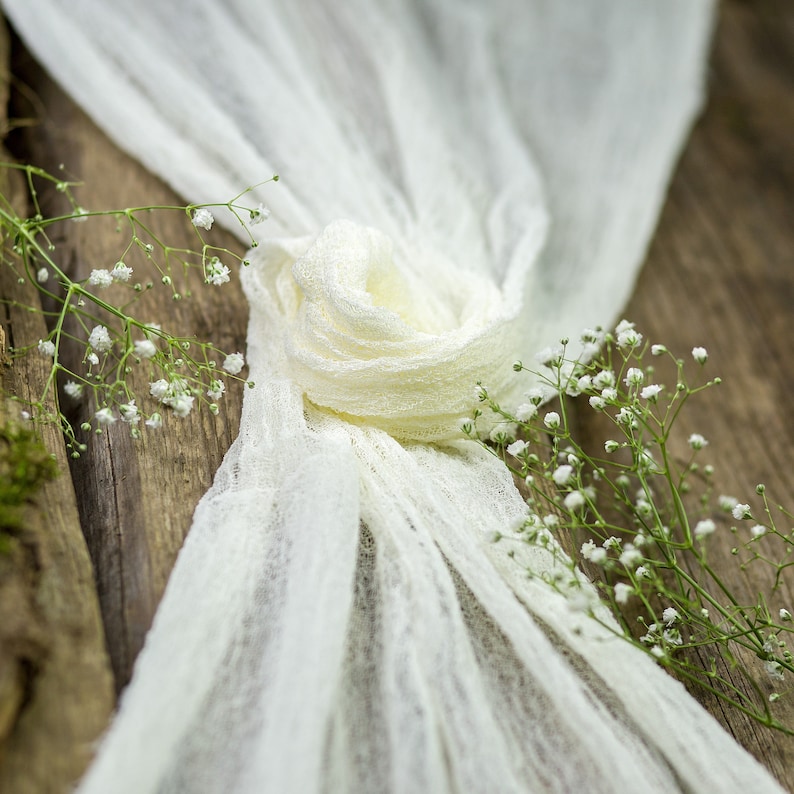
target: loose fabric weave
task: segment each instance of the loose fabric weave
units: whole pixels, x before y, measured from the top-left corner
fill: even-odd
[[[458,433],[457,420],[471,412],[478,379],[507,404],[517,401],[511,362],[586,326],[610,323],[627,297],[660,207],[669,174],[699,101],[712,9],[709,0],[480,0],[230,0],[219,2],[3,0],[6,11],[33,51],[108,133],[191,201],[221,201],[276,171],[282,182],[256,195],[274,210],[242,279],[251,309],[247,355],[256,389],[247,390],[240,435],[199,506],[133,679],[79,794],[390,792],[570,792],[779,791],[772,779],[662,669],[570,606],[544,582],[562,566],[551,550],[490,541],[496,531],[506,536],[527,509],[504,467]]]

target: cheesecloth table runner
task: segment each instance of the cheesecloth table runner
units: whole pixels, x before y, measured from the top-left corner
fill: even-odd
[[[558,566],[549,550],[525,546],[514,560],[489,539],[527,512],[505,469],[457,432],[457,419],[470,413],[477,379],[509,403],[512,361],[589,325],[611,322],[626,298],[662,201],[666,180],[698,103],[712,8],[707,0],[490,0],[204,1],[3,0],[7,13],[38,57],[114,138],[193,202],[222,200],[275,171],[283,180],[261,196],[274,212],[242,278],[251,309],[247,355],[256,389],[247,391],[240,434],[201,503],[129,688],[79,794],[179,792],[566,792],[777,791],[776,783],[676,683],[644,656],[573,610],[541,580]]]

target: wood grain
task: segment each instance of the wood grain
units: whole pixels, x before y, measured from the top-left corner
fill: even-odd
[[[794,361],[789,351],[794,329],[794,6],[786,0],[726,1],[722,7],[712,63],[709,104],[685,152],[634,297],[626,312],[648,337],[684,354],[700,343],[710,348],[709,372],[723,376],[723,386],[704,395],[683,418],[682,433],[701,432],[708,438],[721,490],[751,502],[756,483],[763,481],[777,500],[793,503],[794,469],[791,464]],[[120,425],[91,440],[90,452],[72,466],[82,525],[91,554],[117,688],[126,683],[196,504],[238,429],[241,393],[232,389],[219,418],[204,412],[166,425],[160,435],[134,442]],[[24,128],[12,138],[17,156],[54,170],[62,163],[86,182],[79,199],[89,209],[180,201],[162,183],[115,148],[61,92],[19,46],[13,72],[26,88],[18,92],[13,116],[37,118],[37,126]],[[165,292],[152,291],[143,307],[152,320],[168,317],[185,332],[211,338],[223,349],[243,350],[247,309],[236,281],[217,291],[203,290],[201,299],[174,304]],[[790,789],[794,792],[794,741],[758,728],[737,712],[725,712],[717,701],[704,700],[704,705]],[[76,277],[116,260],[117,238],[88,231],[88,225],[72,224],[57,238],[58,250]],[[734,568],[727,536],[720,541],[719,563],[740,589],[751,586]],[[580,427],[596,444],[603,431],[585,410],[580,412]],[[161,231],[175,241],[187,241],[184,224],[165,220]],[[794,612],[790,582],[780,597]],[[56,208],[59,196],[44,197]],[[145,377],[136,384],[146,392]]]
[[[90,452],[74,463],[71,470],[79,500],[80,518],[97,575],[97,585],[117,689],[126,684],[194,511],[238,429],[243,386],[235,383],[224,398],[224,408],[216,418],[208,410],[194,411],[182,421],[169,414],[160,432],[147,432],[136,442],[121,421],[89,440]],[[21,47],[17,49],[13,72],[29,87],[14,109],[18,118],[39,112],[38,125],[23,127],[14,140],[19,155],[55,174],[62,163],[67,173],[78,174],[85,186],[78,190],[78,200],[88,209],[184,204],[164,184],[116,148],[39,68]],[[146,293],[134,310],[143,321],[160,323],[172,333],[210,340],[227,352],[244,351],[247,309],[237,278],[217,289],[203,287],[199,278],[194,281],[201,298],[173,301],[170,291],[159,284],[160,276],[141,257],[134,262],[136,280],[152,280],[158,286]],[[59,258],[73,278],[86,278],[93,268],[112,267],[128,238],[117,234],[114,222],[104,227],[88,222],[64,224],[55,240]],[[148,221],[159,236],[173,246],[196,247],[196,238],[183,213],[154,213]],[[63,211],[63,197],[53,190],[40,193],[45,213]],[[132,372],[132,383],[138,395],[148,395],[149,372],[141,366]],[[211,232],[212,243],[242,250],[240,245],[227,234]],[[75,418],[82,422],[95,408],[85,404]],[[79,369],[82,351],[76,350],[71,365]],[[35,103],[25,103],[25,96],[35,96]]]
[[[40,490],[33,503],[26,506],[21,532],[11,534],[9,547],[0,553],[0,791],[12,794],[60,794],[79,778],[93,753],[95,740],[107,723],[115,698],[91,563],[81,530],[75,494],[69,474],[66,452],[60,432],[50,424],[39,427],[46,448],[52,451],[63,474]],[[11,269],[3,263],[0,267],[0,296],[10,303],[0,305],[4,344],[10,347],[34,343],[47,335],[43,316],[22,309],[23,305],[38,305],[38,292],[27,283],[20,285]],[[3,396],[0,402],[0,421],[19,421],[20,405],[11,398],[37,399],[43,392],[50,365],[44,356],[32,355],[13,359],[4,352],[1,363]],[[19,175],[2,169],[0,190],[23,210],[25,197]],[[0,28],[0,62],[8,64],[8,33]],[[8,96],[0,97],[0,108],[4,113]],[[7,92],[8,82],[3,80],[2,92]],[[0,155],[6,161],[10,158],[4,150]]]

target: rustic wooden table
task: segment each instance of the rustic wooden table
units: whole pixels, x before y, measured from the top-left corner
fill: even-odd
[[[712,60],[708,105],[684,153],[633,298],[625,313],[650,338],[684,354],[700,343],[710,348],[710,371],[723,377],[723,385],[706,393],[683,418],[685,432],[699,432],[708,438],[720,490],[749,501],[758,482],[764,482],[773,498],[791,504],[794,493],[794,425],[794,359],[789,349],[794,339],[794,5],[788,0],[727,0],[722,7]],[[80,774],[131,670],[195,508],[237,431],[242,393],[232,388],[218,418],[205,411],[164,427],[160,435],[133,442],[126,427],[111,426],[71,468],[71,475],[48,485],[30,519],[31,529],[11,567],[0,563],[0,791],[18,794],[59,792]],[[16,157],[55,171],[62,162],[86,183],[78,195],[85,206],[98,208],[182,202],[154,177],[118,150],[64,95],[13,38],[0,52],[11,64],[9,146]],[[186,333],[211,338],[223,349],[243,350],[247,311],[239,286],[235,283],[176,305],[164,292],[147,294],[145,307],[152,318],[168,316]],[[793,792],[794,788],[794,739],[761,729],[737,712],[724,712],[717,700],[703,704]],[[61,258],[78,278],[116,259],[114,234],[87,233],[82,224],[70,224],[56,241]],[[11,343],[43,337],[42,319],[13,309],[0,316]],[[33,392],[44,376],[36,365],[15,365],[4,372],[5,387],[13,393]],[[717,543],[719,564],[739,589],[747,585],[730,558],[730,536]],[[162,221],[162,232],[175,242],[186,241],[183,222]],[[600,428],[582,411],[581,428],[597,442]],[[3,296],[20,296],[15,281],[4,276],[0,284]],[[794,606],[791,580],[781,593],[781,605]],[[47,210],[56,210],[61,196],[43,195]],[[786,706],[789,721],[794,723],[794,707]]]

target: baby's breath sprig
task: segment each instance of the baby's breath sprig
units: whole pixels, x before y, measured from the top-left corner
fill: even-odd
[[[79,184],[30,165],[0,163],[0,167],[22,171],[28,191],[32,215],[20,215],[9,197],[0,194],[0,230],[7,241],[1,265],[12,269],[20,283],[31,283],[39,291],[42,305],[21,307],[44,313],[49,330],[45,338],[10,349],[11,356],[40,355],[52,362],[41,395],[21,405],[21,418],[36,422],[58,422],[73,458],[87,449],[82,433],[101,433],[103,428],[118,421],[128,424],[133,437],[140,437],[142,426],[159,429],[167,412],[183,418],[201,403],[217,414],[228,380],[247,382],[241,374],[246,362],[240,352],[225,353],[210,342],[185,337],[135,314],[138,299],[160,282],[177,302],[192,295],[191,285],[197,272],[210,287],[220,287],[232,278],[231,264],[249,265],[248,261],[228,248],[214,244],[209,234],[217,212],[229,212],[246,232],[251,248],[258,244],[250,228],[268,218],[269,210],[262,204],[252,208],[245,203],[246,196],[263,184],[279,181],[277,176],[243,191],[226,203],[212,204],[143,206],[116,210],[88,211],[75,198]],[[93,269],[86,279],[73,279],[59,260],[52,228],[67,222],[88,222],[102,218],[114,220],[121,239],[117,255],[105,266]],[[173,246],[156,232],[150,219],[154,213],[181,213],[195,236],[195,247]],[[66,199],[67,213],[46,217],[41,209],[38,187],[46,182]],[[75,429],[61,403],[64,399],[75,403],[89,401],[91,417]],[[137,396],[131,384],[131,372],[145,368],[150,393]],[[137,262],[142,262],[146,277],[136,280]],[[48,395],[54,395],[54,410],[47,410]],[[114,299],[105,297],[108,288]]]
[[[794,562],[794,515],[782,507],[770,504],[764,485],[757,486],[760,509],[726,496],[714,497],[713,466],[699,462],[709,441],[699,433],[689,434],[684,461],[670,451],[674,425],[685,403],[697,393],[720,384],[720,378],[706,378],[708,354],[704,347],[692,348],[689,365],[660,344],[648,345],[632,322],[622,321],[612,333],[599,329],[583,331],[577,356],[569,354],[569,339],[539,353],[535,370],[516,361],[515,372],[531,372],[537,384],[526,393],[526,400],[510,411],[497,403],[480,383],[477,387],[478,409],[459,423],[464,435],[479,440],[491,453],[501,458],[528,491],[528,513],[517,533],[504,532],[496,540],[512,539],[549,548],[571,573],[550,583],[567,596],[572,609],[584,612],[653,657],[678,677],[700,686],[767,726],[794,735],[794,726],[784,724],[775,716],[774,705],[786,692],[786,684],[794,672],[794,658],[788,647],[793,627],[791,605],[782,602],[781,576]],[[772,586],[749,601],[735,594],[709,559],[709,545],[717,533],[731,532],[733,553],[743,570],[760,565],[772,567]],[[571,419],[573,399],[602,414],[611,430],[602,455],[589,453],[575,438]],[[618,622],[603,621],[582,588],[577,569],[587,569]],[[750,688],[748,693],[720,671],[726,667],[739,670]],[[660,383],[657,374],[666,361],[670,387]]]

